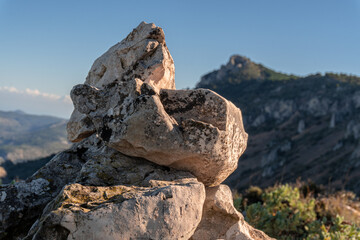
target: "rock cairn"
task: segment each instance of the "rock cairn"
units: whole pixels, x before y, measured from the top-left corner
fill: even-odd
[[[4,186],[0,190],[0,239],[172,239],[271,239],[263,233],[249,226],[239,212],[233,207],[231,190],[221,183],[236,169],[238,160],[246,148],[247,135],[243,127],[241,111],[230,102],[212,91],[204,89],[188,90],[175,90],[175,70],[173,60],[166,46],[163,30],[155,25],[142,22],[124,40],[112,47],[94,62],[84,84],[76,85],[71,92],[74,110],[67,127],[69,139],[75,143],[72,148],[57,155],[47,164],[26,181]]]

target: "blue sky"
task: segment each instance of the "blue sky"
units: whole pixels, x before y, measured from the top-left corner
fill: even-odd
[[[30,113],[47,114],[68,117],[73,107],[66,97],[74,84],[83,83],[93,61],[113,45],[121,40],[142,21],[153,22],[164,29],[168,46],[175,62],[177,88],[194,87],[202,75],[225,64],[232,54],[244,55],[275,70],[302,75],[318,72],[341,72],[360,75],[360,0],[315,0],[292,1],[288,0],[188,1],[122,1],[64,0],[60,1],[40,0],[0,0],[0,110],[9,110],[20,109]],[[26,105],[16,98],[21,95],[27,95]],[[31,104],[31,97],[37,98],[37,104]],[[61,103],[64,109],[55,106],[53,102]],[[45,100],[40,104],[40,98]]]

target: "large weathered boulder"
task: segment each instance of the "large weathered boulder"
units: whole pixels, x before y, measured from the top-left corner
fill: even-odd
[[[173,61],[165,44],[163,30],[152,24],[141,23],[127,38],[110,49],[93,64],[85,83],[75,86],[70,94],[75,108],[67,127],[69,139],[75,143],[72,148],[57,155],[45,166],[26,181],[0,187],[0,239],[50,240],[61,239],[238,239],[270,239],[265,234],[250,227],[233,206],[230,188],[220,184],[236,169],[238,159],[247,146],[247,135],[243,127],[241,111],[228,101],[214,92],[205,89],[189,90],[175,90]]]
[[[76,184],[66,186],[59,197],[55,199],[48,207],[53,210],[45,214],[40,220],[40,226],[32,239],[46,239],[50,240],[55,239],[130,239],[188,239],[193,233],[200,220],[202,205],[205,196],[203,186],[198,183],[179,184],[175,182],[165,187],[143,188],[120,186],[103,187],[87,186]]]
[[[204,205],[202,219],[191,240],[201,240],[205,239],[210,240],[222,239],[231,240],[269,240],[274,239],[269,237],[261,231],[255,229],[247,223],[241,213],[236,210],[233,204],[232,194],[231,191],[227,185],[218,185],[220,186],[206,188],[206,197]]]
[[[240,156],[245,151],[247,140],[247,135],[243,127],[241,111],[230,102],[210,90],[201,89],[193,90],[175,90],[159,89],[150,83],[145,83],[137,78],[132,81],[117,81],[98,89],[85,84],[75,86],[71,93],[75,108],[89,119],[96,130],[98,136],[111,147],[127,155],[145,158],[160,165],[168,166],[183,170],[188,170],[207,186],[216,186],[226,179],[237,167],[237,163]]]
[[[239,158],[246,149],[248,136],[244,129],[241,112],[234,104],[212,91],[207,89],[185,90],[172,90],[162,89],[160,93],[160,98],[167,114],[176,120],[180,130],[183,141],[176,152],[180,154],[176,157],[172,157],[171,167],[188,170],[198,177],[206,186],[214,186],[218,185],[226,179],[237,167]]]
[[[156,165],[143,159],[126,156],[99,143],[100,147],[93,150],[89,159],[78,174],[77,183],[67,185],[61,192],[46,208],[41,218],[31,229],[27,239],[153,239],[189,239],[194,232],[201,219],[203,205],[205,198],[205,189],[202,183],[198,182],[194,176],[187,172],[178,171]]]
[[[151,83],[159,88],[175,89],[175,69],[173,60],[167,47],[165,42],[165,38],[163,30],[151,23],[149,24],[142,22],[139,26],[132,31],[126,38],[111,48],[94,62],[86,79],[85,84],[101,89],[105,86],[112,83],[116,80],[126,81],[131,80],[136,77],[147,83]],[[68,137],[70,141],[77,142],[91,135],[95,130],[89,119],[75,108],[68,123]]]

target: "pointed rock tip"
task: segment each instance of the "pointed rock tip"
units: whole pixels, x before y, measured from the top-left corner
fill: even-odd
[[[247,62],[251,62],[252,61],[248,58],[244,56],[238,54],[234,54],[236,55],[232,55],[229,59],[229,62],[228,63],[232,65],[242,64]]]
[[[160,43],[165,43],[165,35],[162,28],[157,26],[153,23],[147,23],[144,21],[142,21],[137,27],[133,29],[133,31],[124,39],[127,41],[133,41],[138,38],[144,37],[148,39],[153,39],[159,42]]]

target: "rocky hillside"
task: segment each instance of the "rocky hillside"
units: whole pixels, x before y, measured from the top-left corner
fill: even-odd
[[[244,57],[237,55],[231,57],[229,61],[225,66],[202,77],[196,88],[209,88],[230,100],[237,106],[242,109],[245,129],[249,134],[248,146],[244,154],[240,159],[238,168],[229,178],[227,182],[230,186],[241,191],[251,185],[266,187],[275,183],[294,182],[300,177],[304,180],[310,179],[318,184],[323,184],[332,188],[351,190],[360,195],[360,78],[355,76],[329,73],[324,75],[318,74],[301,77],[280,73],[255,63]]]
[[[25,114],[24,112],[18,111],[10,112],[0,111],[0,162],[2,163],[7,160],[11,161],[13,164],[45,157],[68,148],[72,145],[67,141],[66,132],[66,120],[54,117]]]

